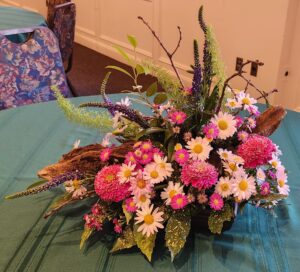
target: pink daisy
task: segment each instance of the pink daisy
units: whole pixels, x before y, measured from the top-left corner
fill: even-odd
[[[236,127],[238,128],[242,125],[244,121],[242,117],[240,116],[235,116],[236,123]]]
[[[152,151],[153,147],[151,142],[149,141],[144,141],[146,142],[142,142],[139,148],[140,148],[143,153],[147,153]]]
[[[129,152],[125,155],[125,159],[124,163],[127,164],[129,164],[131,161],[131,164],[136,164],[137,162],[136,158],[135,157],[133,152]]]
[[[266,137],[259,135],[255,134],[251,134],[245,142],[239,145],[237,150],[237,154],[244,159],[244,166],[247,168],[255,168],[258,166],[266,164],[272,159],[272,153],[276,150],[274,145],[270,139]]]
[[[264,196],[269,194],[270,192],[270,184],[268,182],[264,182],[261,187],[260,190],[260,194]]]
[[[100,158],[102,162],[108,161],[110,157],[111,153],[112,152],[110,148],[106,148],[102,150],[100,154]]]
[[[153,155],[157,155],[161,157],[164,157],[164,155],[162,151],[158,148],[153,148]]]
[[[94,183],[95,191],[100,198],[101,199],[105,201],[119,202],[127,197],[131,194],[129,190],[130,184],[131,183],[125,183],[121,184],[119,178],[118,179],[118,174],[120,171],[120,165],[112,165],[102,168],[96,175]]]
[[[205,189],[211,188],[213,185],[217,183],[218,179],[218,172],[216,168],[212,165],[206,162],[198,161],[192,161],[191,163],[187,163],[183,166],[181,174],[181,178],[184,184],[187,185],[192,184],[192,186],[200,190]]]
[[[205,125],[202,130],[205,135],[206,138],[211,139],[216,139],[218,137],[219,131],[218,127],[214,124],[212,123],[208,123],[210,124]]]
[[[244,142],[246,141],[249,135],[246,131],[241,131],[239,132],[238,133],[238,140]]]
[[[209,204],[212,209],[218,211],[222,209],[224,205],[224,202],[221,196],[217,193],[213,193],[210,198]]]
[[[153,160],[153,153],[151,152],[147,152],[149,153],[143,153],[141,157],[138,161],[139,163],[145,165],[149,163]]]
[[[174,196],[173,196],[171,200],[171,203],[170,204],[172,208],[176,210],[178,209],[182,209],[188,204],[188,200],[186,196],[183,194],[178,194]]]
[[[187,116],[184,112],[180,111],[173,111],[168,114],[168,118],[170,119],[172,123],[179,124],[181,124],[186,120]]]
[[[125,203],[126,207],[125,205],[126,211],[127,211],[132,213],[136,211],[137,209],[137,208],[133,199],[134,198],[129,198],[125,200]]]
[[[185,149],[180,149],[175,152],[175,161],[181,165],[183,165],[188,161],[189,157],[189,152]]]

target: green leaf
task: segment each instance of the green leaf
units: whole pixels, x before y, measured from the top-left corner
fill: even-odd
[[[182,211],[175,212],[171,215],[168,221],[166,228],[166,233],[165,237],[166,245],[170,251],[171,253],[171,258],[173,262],[175,256],[181,251],[184,246],[186,242],[186,239],[190,231],[191,225],[191,219],[190,210],[186,209]]]
[[[150,262],[151,262],[153,250],[155,246],[156,234],[157,233],[150,235],[148,238],[147,236],[142,234],[142,232],[138,232],[137,230],[139,226],[135,224],[133,232],[135,241],[137,245],[141,251],[147,258]]]
[[[64,203],[70,201],[68,200],[72,200],[72,194],[70,193],[66,193],[63,195],[61,195],[55,198],[52,203],[50,207],[49,206],[49,210],[55,209],[57,207]]]
[[[149,97],[153,96],[157,91],[158,89],[158,85],[156,81],[150,85],[146,91],[146,96]]]
[[[220,211],[212,211],[209,217],[208,221],[208,225],[211,232],[215,234],[221,234],[223,228],[223,224],[225,221],[229,221],[233,218],[234,214],[233,208],[228,204],[225,204],[223,209]]]
[[[120,67],[116,66],[113,66],[109,65],[111,66],[106,66],[107,69],[113,69],[121,72],[125,74],[131,78],[134,79],[132,75],[124,69]]]
[[[124,230],[122,234],[119,238],[117,238],[112,249],[111,248],[110,253],[112,253],[121,250],[130,248],[136,245],[136,244],[132,230],[128,225]]]
[[[142,67],[140,64],[137,64],[135,68],[137,72],[138,76],[139,75],[146,73],[144,71],[143,65]]]
[[[127,212],[126,207],[125,200],[122,205],[123,212],[125,216],[126,220],[127,225],[132,218],[132,213]]]
[[[134,67],[134,62],[124,50],[118,46],[114,46],[117,51],[118,51],[121,56],[123,56],[123,57],[128,63],[129,65],[130,63],[130,66]]]
[[[141,132],[137,134],[136,139],[136,141],[140,139],[142,137],[146,135],[154,134],[155,133],[164,132],[165,130],[165,129],[157,127],[150,127],[152,128],[145,129],[141,131]]]
[[[127,38],[129,42],[133,47],[134,48],[138,47],[137,46],[137,41],[135,37],[131,35],[127,35]]]
[[[90,228],[86,227],[85,227],[81,237],[80,245],[80,249],[82,249],[85,243],[89,237],[90,237],[94,230]]]
[[[174,151],[175,146],[175,142],[174,138],[170,140],[168,146],[168,161],[171,161],[172,159],[172,158]]]
[[[167,99],[167,95],[164,93],[159,93],[154,99],[154,103],[156,104],[160,104],[164,103]]]
[[[39,180],[35,182],[28,187],[27,188],[26,190],[36,187],[45,183],[49,181],[46,180]]]
[[[218,85],[216,85],[213,90],[210,96],[206,99],[205,104],[205,111],[214,111],[217,105],[217,104],[219,97],[219,89]]]

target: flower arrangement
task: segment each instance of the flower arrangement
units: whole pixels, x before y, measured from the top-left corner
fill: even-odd
[[[218,57],[218,52],[211,27],[206,24],[203,18],[203,7],[199,11],[199,24],[204,34],[203,61],[200,61],[198,43],[194,41],[194,64],[192,68],[193,79],[191,88],[185,88],[173,61],[173,57],[181,43],[182,35],[179,27],[179,41],[173,52],[168,51],[155,32],[143,18],[138,17],[150,30],[168,56],[176,77],[171,76],[167,71],[147,61],[140,61],[130,56],[120,48],[116,48],[131,67],[132,73],[115,66],[107,67],[123,73],[134,80],[133,92],[129,92],[131,99],[127,97],[114,104],[104,92],[110,73],[105,78],[101,86],[102,102],[85,103],[77,107],[63,97],[57,89],[53,88],[59,105],[70,120],[91,127],[96,127],[107,132],[101,144],[79,147],[79,141],[74,145],[74,149],[67,154],[57,163],[46,167],[38,173],[42,180],[30,186],[27,190],[8,196],[7,200],[44,191],[63,185],[66,191],[55,201],[45,217],[55,214],[65,206],[88,199],[92,200],[92,205],[84,216],[84,229],[81,239],[80,247],[96,232],[102,231],[104,225],[111,225],[117,236],[111,252],[138,246],[150,262],[158,231],[165,231],[165,243],[170,251],[172,259],[179,253],[184,246],[194,220],[203,214],[207,215],[205,224],[213,234],[221,234],[225,222],[232,221],[237,214],[247,204],[268,209],[275,207],[278,202],[289,194],[286,171],[279,158],[281,151],[268,137],[278,127],[286,112],[280,107],[270,107],[267,96],[276,91],[264,92],[255,87],[245,76],[244,67],[253,61],[248,61],[242,64],[240,70],[226,79],[223,66]],[[151,74],[158,80],[146,89],[137,82],[140,74]],[[244,90],[233,89],[229,84],[234,77],[239,77],[245,80],[246,86]],[[258,99],[264,99],[268,108],[262,114],[256,104]],[[251,86],[261,94],[258,98],[252,98],[247,91]],[[148,109],[141,112],[131,107],[132,102],[138,103]],[[135,52],[138,41],[132,36],[127,37]],[[89,111],[86,107],[103,108],[109,112]],[[159,91],[158,82],[161,87],[163,91]],[[153,115],[144,115],[148,111]]]

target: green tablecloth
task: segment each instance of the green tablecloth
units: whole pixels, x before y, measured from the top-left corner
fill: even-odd
[[[3,31],[24,28],[30,28],[40,26],[47,26],[45,19],[43,16],[37,13],[26,10],[21,8],[9,7],[0,7],[0,31]],[[7,35],[7,38],[14,42],[21,43],[19,42],[24,42],[26,38],[26,35],[22,34],[17,34],[13,35]]]
[[[2,200],[4,196],[15,191],[21,190],[31,183],[39,169],[46,165],[57,161],[60,156],[70,150],[75,139],[81,139],[81,146],[100,140],[101,136],[97,131],[83,128],[67,122],[55,102],[27,106],[0,112],[0,241],[1,248],[0,261],[0,271],[135,271],[220,271],[261,271],[300,271],[300,204],[299,200],[300,190],[299,182],[300,178],[299,166],[300,162],[300,113],[289,112],[282,126],[272,137],[284,152],[283,161],[289,171],[290,197],[276,209],[277,218],[265,211],[254,207],[247,207],[243,216],[238,216],[231,230],[219,236],[215,236],[203,233],[191,235],[181,256],[171,264],[168,251],[160,250],[155,254],[151,265],[137,250],[111,255],[106,243],[96,240],[91,243],[85,251],[79,251],[79,242],[83,223],[81,219],[83,211],[77,206],[63,210],[56,216],[46,220],[42,216],[52,202],[55,192],[46,192],[35,196],[9,201]],[[95,97],[73,99],[77,102],[96,100]],[[121,98],[117,95],[113,98]]]

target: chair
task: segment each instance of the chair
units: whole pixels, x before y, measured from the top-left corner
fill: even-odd
[[[27,33],[32,32],[31,36],[28,40],[21,44],[14,43],[10,41],[0,32],[0,110],[45,101],[54,100],[55,96],[51,89],[53,85],[57,86],[65,97],[70,96],[70,91],[67,83],[63,65],[59,48],[56,37],[48,28],[43,27],[39,27],[34,29],[20,29],[18,33]],[[16,34],[15,29],[12,33]],[[6,30],[5,35],[9,34]]]
[[[72,67],[74,41],[75,31],[76,11],[76,7],[74,3],[69,2],[67,3],[55,6],[53,27],[52,30],[56,36],[59,42],[60,52],[61,52],[63,63],[67,63],[67,67],[64,72],[68,73]]]
[[[66,3],[71,2],[71,0],[46,0],[47,12],[47,23],[49,28],[52,29],[53,29],[54,20],[55,6]]]

